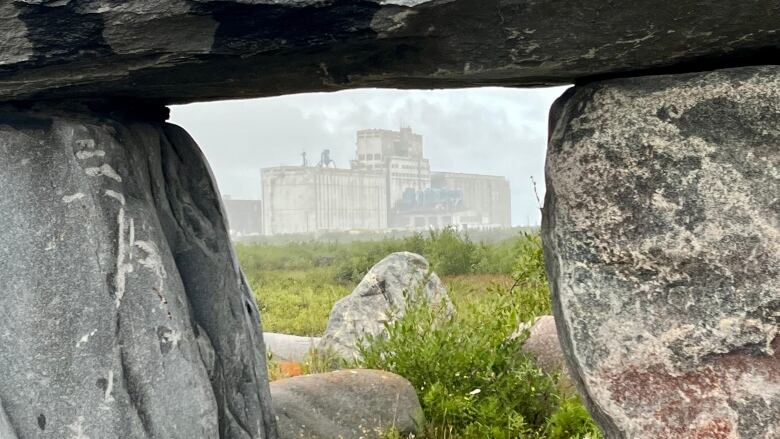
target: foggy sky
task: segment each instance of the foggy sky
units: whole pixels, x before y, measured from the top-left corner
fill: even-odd
[[[338,167],[347,168],[355,153],[356,131],[365,128],[398,129],[403,123],[423,135],[424,154],[429,160],[433,171],[480,173],[505,176],[510,180],[512,195],[512,221],[514,225],[538,224],[540,220],[538,204],[534,195],[530,177],[536,179],[540,198],[544,192],[543,170],[549,105],[566,89],[558,87],[542,89],[485,88],[456,90],[412,91],[367,89],[328,93],[303,94],[261,99],[192,104],[172,107],[171,121],[185,128],[203,149],[215,174],[221,192],[235,199],[261,199],[260,168],[282,165],[300,165],[302,151],[307,151],[310,163],[316,163],[323,149],[329,149]]]

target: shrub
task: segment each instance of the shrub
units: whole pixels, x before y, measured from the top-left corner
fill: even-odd
[[[423,255],[428,259],[431,264],[433,270],[438,274],[444,276],[449,275],[473,273],[475,267],[480,259],[480,247],[471,241],[468,235],[459,233],[452,227],[448,227],[438,231],[434,230],[430,231],[425,243]]]
[[[360,366],[387,370],[406,377],[417,390],[430,427],[428,433],[436,438],[448,431],[455,437],[472,438],[515,438],[541,431],[557,406],[556,386],[554,380],[536,367],[532,360],[520,352],[522,339],[507,340],[507,335],[517,328],[520,305],[505,294],[479,304],[469,305],[472,309],[459,311],[473,316],[469,319],[442,320],[428,306],[410,304],[406,315],[395,323],[387,325],[388,337],[368,337],[361,349],[362,360]]]
[[[578,397],[572,397],[563,401],[558,409],[548,420],[545,432],[545,439],[594,439],[602,437],[601,433],[580,401]]]
[[[509,290],[509,294],[514,296],[525,304],[520,314],[521,321],[528,321],[537,316],[551,313],[550,295],[544,263],[541,239],[538,234],[523,233],[513,244],[515,255],[512,274],[513,280],[513,285]]]
[[[381,259],[375,260],[376,257],[369,255],[356,255],[344,259],[338,266],[335,277],[336,281],[343,284],[354,283],[358,283],[365,275],[372,266]]]
[[[546,287],[547,281],[543,255],[543,249],[540,235],[524,233],[514,242],[513,254],[516,255],[513,261],[513,267],[512,274],[515,279],[515,287],[535,288],[542,287]]]
[[[514,243],[517,238],[513,238],[497,243],[487,243],[483,242],[479,244],[479,252],[480,258],[474,268],[474,273],[487,274],[511,274],[514,268],[515,251],[514,247]]]
[[[424,304],[410,304],[404,317],[387,326],[387,337],[367,337],[360,351],[362,358],[360,366],[387,370],[406,377],[417,389],[428,424],[425,438],[498,438],[562,439],[567,438],[596,439],[602,436],[579,400],[563,393],[557,376],[545,374],[520,348],[527,334],[509,341],[507,336],[514,332],[520,323],[550,312],[550,301],[539,235],[523,234],[509,242],[499,245],[481,246],[482,254],[511,255],[512,264],[507,264],[497,257],[495,266],[512,267],[512,286],[494,282],[481,286],[480,294],[464,294],[451,289],[450,294],[457,308],[456,318],[444,320]],[[452,237],[431,236],[430,242],[440,243],[444,249],[455,241]],[[484,260],[474,266],[475,271],[491,267]],[[469,283],[462,279],[456,285],[461,287]]]

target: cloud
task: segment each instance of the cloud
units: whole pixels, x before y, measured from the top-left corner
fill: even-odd
[[[192,104],[172,107],[172,121],[187,129],[203,149],[212,166],[222,193],[237,198],[260,199],[260,169],[265,167],[300,164],[302,151],[306,151],[311,161],[317,161],[322,150],[328,148],[339,167],[348,167],[355,151],[355,131],[366,128],[396,129],[402,124],[423,135],[425,154],[430,160],[433,170],[492,174],[506,176],[512,185],[513,224],[539,223],[539,213],[530,178],[535,178],[543,197],[543,170],[547,131],[547,115],[550,104],[564,91],[562,87],[542,89],[481,88],[477,89],[414,91],[366,89],[329,93],[302,94],[260,99]]]

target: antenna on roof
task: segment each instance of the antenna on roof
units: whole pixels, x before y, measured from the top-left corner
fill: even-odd
[[[308,165],[307,157],[307,153],[304,151],[303,150],[301,154],[302,158],[302,167],[307,167]]]

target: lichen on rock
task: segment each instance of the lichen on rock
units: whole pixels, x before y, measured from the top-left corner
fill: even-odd
[[[347,359],[355,359],[358,355],[358,345],[365,336],[380,336],[386,333],[385,325],[403,316],[409,303],[423,303],[442,312],[442,316],[451,316],[454,312],[454,308],[439,277],[431,271],[427,260],[422,256],[408,252],[397,252],[386,257],[371,268],[351,294],[338,301],[331,310],[327,328],[320,342],[320,349],[330,350]]]
[[[115,109],[114,113],[92,112],[86,104],[38,104],[20,109],[11,105],[0,105],[0,280],[2,300],[0,324],[0,438],[56,437],[61,438],[199,438],[242,439],[249,437],[276,438],[276,429],[271,407],[263,346],[256,305],[233,255],[216,186],[199,148],[182,129],[159,120],[142,120]]]
[[[780,70],[776,67],[751,67],[688,75],[644,77],[599,82],[570,89],[553,107],[547,165],[547,187],[543,231],[547,267],[553,292],[555,318],[570,367],[591,410],[609,437],[656,438],[689,437],[773,438],[780,433],[780,241]]]

